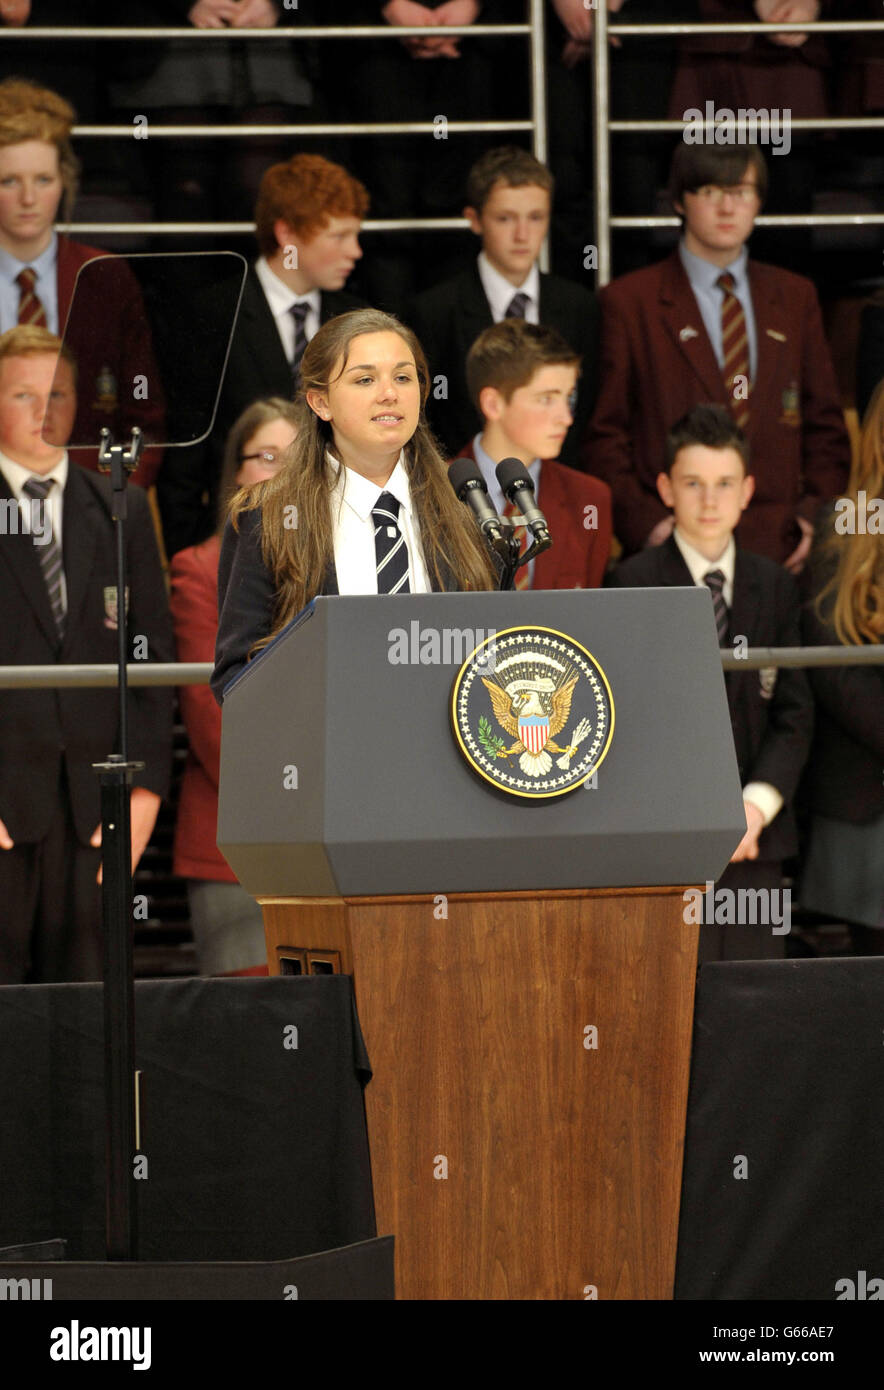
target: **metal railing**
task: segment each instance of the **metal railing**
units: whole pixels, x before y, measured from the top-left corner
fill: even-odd
[[[82,41],[183,39],[189,41],[288,40],[292,41],[374,39],[397,41],[411,37],[472,38],[522,36],[529,40],[531,84],[531,117],[523,121],[448,121],[448,133],[496,133],[531,132],[533,154],[544,164],[548,158],[544,37],[544,0],[529,0],[529,17],[526,23],[419,26],[362,25],[224,29],[200,29],[192,27],[143,27],[123,26],[89,29],[75,26],[4,28],[2,38]],[[286,135],[302,137],[434,134],[436,127],[432,122],[250,125],[148,125],[150,138],[248,138],[253,136]],[[236,235],[254,232],[254,223],[134,222],[119,223],[101,222],[58,224],[61,231],[95,235]],[[366,219],[362,224],[363,232],[469,230],[466,218],[438,218]],[[77,125],[72,132],[75,138],[133,137],[132,125]],[[545,244],[540,254],[540,269],[549,270],[549,250]]]
[[[529,39],[531,78],[531,116],[525,121],[448,122],[451,133],[505,133],[531,131],[534,156],[546,163],[548,155],[543,0],[530,0],[527,23],[460,26],[304,26],[263,29],[197,29],[191,26],[87,28],[39,26],[5,27],[3,39],[81,41],[178,39],[195,42],[377,39],[395,41],[410,37],[467,38],[521,36]],[[593,83],[597,280],[600,287],[611,279],[611,229],[677,227],[680,220],[674,216],[612,217],[610,201],[610,134],[675,133],[684,127],[678,120],[642,121],[610,120],[608,37],[627,39],[697,35],[771,35],[771,25],[759,21],[735,23],[664,23],[637,25],[609,23],[605,0],[593,11],[595,24],[594,61],[589,66]],[[150,126],[151,137],[241,138],[279,134],[303,137],[337,135],[354,136],[432,134],[433,122],[327,124]],[[244,235],[255,231],[253,222],[133,222],[62,223],[61,230],[91,235]],[[763,215],[755,220],[759,227],[884,225],[884,213]],[[777,23],[774,31],[844,35],[884,32],[884,20],[828,20],[811,23]],[[469,224],[462,218],[365,220],[365,232],[466,230]],[[884,130],[884,116],[823,119],[797,119],[789,123],[793,130]],[[128,137],[134,134],[129,125],[83,125],[73,128],[76,138]],[[548,270],[548,247],[543,247],[540,268]]]
[[[665,23],[641,25],[609,24],[605,0],[594,11],[593,93],[597,264],[597,283],[600,288],[611,280],[611,228],[651,228],[681,225],[678,217],[612,217],[610,202],[610,133],[658,133],[684,131],[684,123],[677,120],[643,121],[610,121],[608,38],[674,37],[693,35],[768,35],[775,32],[850,34],[884,33],[884,20],[828,21],[771,24],[758,21],[735,23]],[[758,227],[876,225],[884,224],[884,213],[860,213],[852,214],[807,214],[760,216],[754,220]],[[884,117],[789,120],[791,130],[845,130],[884,129]],[[715,122],[696,121],[696,128],[714,126]],[[734,121],[735,125],[745,127],[746,122]]]
[[[749,670],[765,668],[813,668],[839,666],[867,666],[884,665],[884,644],[862,646],[768,647],[748,648],[741,652],[721,649],[722,667],[726,670]],[[0,689],[51,689],[116,687],[118,680],[117,666],[110,664],[71,664],[67,665],[40,665],[0,666]],[[213,668],[213,663],[171,663],[138,662],[127,664],[127,683],[134,687],[199,685],[208,684]]]

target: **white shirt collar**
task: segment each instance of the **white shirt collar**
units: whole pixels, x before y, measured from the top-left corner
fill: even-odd
[[[673,538],[690,572],[694,585],[705,585],[704,576],[711,570],[720,570],[724,575],[724,584],[732,589],[734,574],[736,547],[732,533],[723,554],[712,562],[687,541],[676,526],[673,531]]]
[[[367,520],[382,493],[389,492],[397,498],[403,511],[411,518],[411,502],[408,476],[404,464],[404,454],[402,450],[391,476],[382,487],[349,468],[341,468],[340,461],[327,449],[326,456],[337,470],[335,494],[354,511],[361,520]]]
[[[478,257],[478,270],[483,289],[492,311],[492,317],[496,323],[503,319],[514,295],[519,292],[529,296],[533,303],[539,307],[540,278],[536,260],[532,265],[522,285],[515,288],[491,263],[483,250]]]
[[[261,256],[255,263],[255,272],[274,317],[278,317],[289,312],[295,303],[307,303],[319,315],[321,295],[317,288],[302,296],[291,290],[272,270],[265,256]]]
[[[20,501],[25,482],[32,477],[43,481],[54,479],[62,493],[67,481],[69,464],[67,451],[64,451],[62,459],[48,473],[38,474],[29,468],[10,459],[0,450],[0,468],[15,498]]]

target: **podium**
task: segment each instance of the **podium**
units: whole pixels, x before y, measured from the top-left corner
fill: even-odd
[[[710,595],[689,589],[321,597],[228,687],[224,701],[218,843],[237,875],[263,907],[271,974],[350,973],[374,1075],[365,1096],[378,1232],[396,1237],[396,1285],[399,1298],[506,1299],[671,1298],[673,1287],[698,930],[685,911],[684,887],[717,879],[742,835],[745,822]],[[509,796],[476,774],[463,756],[451,727],[451,694],[461,664],[489,634],[536,628],[560,634],[585,648],[604,673],[614,706],[613,735],[596,774],[563,795],[540,799]]]

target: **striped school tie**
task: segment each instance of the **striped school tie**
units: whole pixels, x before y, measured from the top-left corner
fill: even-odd
[[[736,282],[731,273],[722,273],[715,282],[723,291],[721,318],[724,361],[723,372],[728,390],[730,409],[738,426],[745,431],[748,427],[750,415],[748,401],[749,374],[750,370],[748,336],[744,311],[740,301],[733,292]]]
[[[295,326],[295,336],[294,353],[291,364],[294,391],[297,391],[300,381],[300,370],[301,360],[307,345],[305,322],[310,307],[307,302],[293,304],[290,310]]]
[[[711,591],[717,632],[720,646],[724,646],[726,642],[729,622],[729,612],[723,596],[723,587],[725,580],[725,574],[719,569],[714,569],[704,574],[704,581]]]
[[[371,513],[375,523],[375,536],[378,594],[409,593],[408,552],[404,537],[399,528],[398,517],[400,506],[398,499],[389,492],[383,491]]]
[[[521,513],[511,500],[507,499],[501,515],[505,518],[511,518],[513,522],[513,530],[520,543],[519,548],[520,555],[524,554],[529,542],[528,530]],[[518,590],[525,590],[531,588],[530,564],[521,566],[516,572],[514,580],[514,588]]]
[[[530,296],[522,292],[517,292],[511,300],[505,312],[505,319],[514,318],[525,319],[527,307],[530,302]]]
[[[53,530],[48,543],[37,546],[42,571],[57,631],[60,639],[64,637],[65,613],[62,592],[63,570],[61,548]],[[24,483],[23,492],[29,497],[43,503],[43,518],[48,516],[46,501],[49,492],[55,483],[54,479],[43,480],[32,477]]]
[[[16,277],[16,282],[20,289],[20,295],[17,321],[19,325],[33,325],[46,328],[48,325],[44,306],[36,294],[35,288],[37,277],[36,272],[30,267],[25,267]]]

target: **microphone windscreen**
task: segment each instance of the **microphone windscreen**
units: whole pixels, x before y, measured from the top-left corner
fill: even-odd
[[[533,483],[525,466],[520,460],[511,457],[502,460],[496,467],[496,476],[503,492],[506,496],[515,482],[526,483],[533,490]]]
[[[483,491],[487,491],[483,478],[476,462],[469,458],[455,458],[449,467],[448,476],[455,493],[460,497],[465,486],[471,482],[479,482]]]

